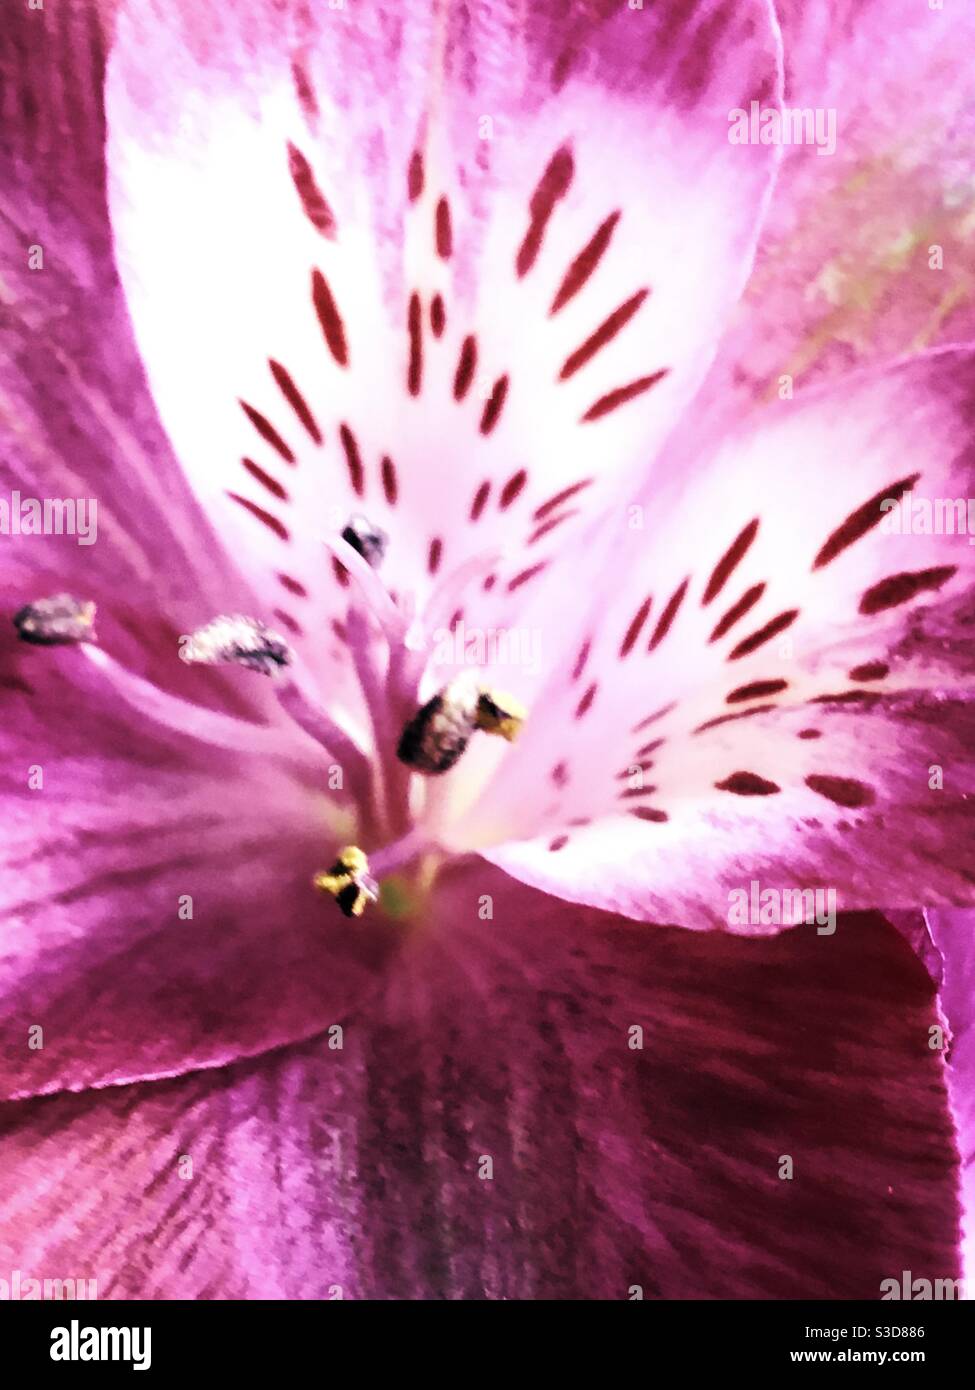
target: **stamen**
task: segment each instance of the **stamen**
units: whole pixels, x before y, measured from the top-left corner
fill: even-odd
[[[327,533],[323,538],[324,543],[357,583],[367,604],[373,612],[391,643],[402,639],[406,624],[403,616],[393,602],[382,581],[363,556],[341,535]]]
[[[341,849],[335,862],[329,870],[315,875],[313,883],[317,890],[333,895],[344,915],[348,917],[363,915],[367,902],[378,900],[379,891],[377,881],[370,875],[368,858],[362,850],[353,845]]]
[[[512,743],[518,737],[527,715],[527,710],[522,704],[509,695],[493,690],[482,690],[479,697],[476,720],[477,728],[485,732],[499,735]]]
[[[241,615],[218,617],[180,642],[179,656],[186,664],[237,664],[269,676],[277,676],[293,662],[293,653],[285,639],[258,620]]]
[[[388,543],[388,535],[360,513],[352,517],[342,533],[342,538],[363,557],[372,569],[378,569],[383,561]]]
[[[464,752],[473,733],[478,730],[502,736],[510,742],[516,738],[527,716],[525,708],[510,696],[481,688],[473,672],[467,671],[457,677],[427,702],[405,726],[399,742],[396,755],[403,763],[427,775],[438,775],[451,769]]]
[[[183,737],[193,738],[217,747],[248,753],[294,755],[293,745],[280,731],[201,707],[192,702],[167,693],[152,683],[127,670],[101,648],[85,642],[79,649],[84,659],[106,679],[131,707],[157,724],[175,731]]]
[[[66,645],[95,641],[94,624],[97,605],[91,600],[82,601],[65,592],[46,599],[42,599],[26,605],[13,615],[13,622],[22,640],[37,645]]]

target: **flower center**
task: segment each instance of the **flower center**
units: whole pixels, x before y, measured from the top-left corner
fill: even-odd
[[[346,916],[357,917],[379,896],[379,879],[418,861],[427,876],[438,855],[436,796],[413,775],[435,780],[455,767],[478,732],[515,740],[527,714],[517,700],[484,684],[480,672],[467,667],[423,702],[418,693],[430,659],[431,639],[443,614],[455,608],[465,585],[489,570],[498,557],[492,553],[470,560],[442,580],[418,617],[414,595],[392,596],[378,575],[388,538],[362,516],[352,518],[340,535],[326,536],[324,542],[357,585],[345,623],[347,641],[371,728],[365,740],[329,711],[291,644],[261,621],[244,615],[221,615],[179,642],[178,657],[187,664],[236,665],[268,677],[279,704],[293,722],[318,743],[341,774],[338,785],[352,800],[359,843],[342,847],[330,867],[314,875],[313,887],[333,897]],[[242,752],[286,752],[279,731],[205,708],[166,692],[122,667],[95,641],[95,603],[63,594],[26,605],[13,618],[22,639],[40,645],[71,645],[131,705],[157,723],[213,745]]]

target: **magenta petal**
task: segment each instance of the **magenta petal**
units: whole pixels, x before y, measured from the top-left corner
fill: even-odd
[[[877,916],[850,917],[830,943],[800,931],[758,942],[640,927],[584,909],[570,909],[482,870],[453,874],[440,901],[440,924],[412,940],[387,991],[347,1021],[341,1050],[324,1037],[222,1070],[167,1082],[10,1104],[0,1114],[0,1266],[98,1277],[101,1297],[349,1297],[628,1298],[636,1284],[646,1297],[880,1297],[880,1281],[909,1269],[936,1278],[957,1274],[955,1164],[941,1056],[926,1047],[933,1002],[931,983],[900,937]],[[779,1178],[784,1154],[793,1159],[793,1179]],[[494,920],[478,915],[488,892]]]
[[[963,1217],[963,1257],[966,1278],[971,1282],[975,1276],[975,1025],[975,912],[934,910],[926,913],[931,935],[942,956],[944,979],[940,999],[948,1027],[950,1046],[947,1076],[961,1158]]]

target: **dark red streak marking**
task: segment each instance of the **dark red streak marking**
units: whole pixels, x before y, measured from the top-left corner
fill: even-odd
[[[284,487],[275,479],[249,458],[245,457],[240,460],[248,473],[260,483],[274,496],[282,501],[288,501],[288,495]]]
[[[278,454],[289,464],[295,464],[295,457],[292,451],[266,417],[244,401],[240,400],[241,406],[250,421],[262,438],[273,447]]]
[[[741,641],[730,653],[727,660],[736,660],[753,652],[790,626],[798,616],[799,610],[795,609],[781,613],[757,630]]]
[[[668,633],[676,617],[687,590],[689,582],[687,577],[672,596],[662,613],[648,645],[647,652],[652,652],[664,639]]]
[[[567,146],[563,146],[552,156],[529,202],[530,223],[516,257],[515,266],[518,278],[523,278],[536,262],[547,225],[556,204],[568,191],[574,172],[574,163],[571,151]]]
[[[554,315],[577,294],[596,268],[609,243],[620,217],[620,212],[616,211],[606,218],[586,245],[569,267],[557,292],[549,312],[550,316]]]
[[[598,351],[615,337],[635,314],[649,293],[648,289],[643,289],[617,308],[589,338],[567,358],[560,372],[559,379],[563,381],[568,379],[591,359]]]
[[[337,224],[333,211],[319,188],[312,169],[304,154],[289,141],[288,146],[289,170],[304,211],[312,225],[325,237],[334,240],[336,236]]]
[[[244,508],[284,541],[289,541],[290,537],[286,528],[278,519],[248,499],[228,491],[228,496],[238,504]]]
[[[759,521],[757,517],[743,529],[715,567],[710,578],[702,599],[702,606],[707,606],[719,593],[754,541],[759,525]]]
[[[606,394],[598,399],[581,418],[581,422],[590,422],[601,418],[631,400],[643,394],[650,389],[668,374],[669,369],[665,368]]]
[[[327,282],[321,272],[315,268],[312,274],[312,293],[314,306],[328,347],[336,363],[344,368],[348,365],[349,355],[343,321]]]
[[[275,360],[269,358],[269,364],[276,383],[306,431],[316,444],[321,444],[323,436],[311,411],[287,370]]]

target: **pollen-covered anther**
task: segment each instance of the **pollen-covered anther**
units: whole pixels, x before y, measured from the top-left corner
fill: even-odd
[[[512,697],[499,691],[481,689],[477,705],[476,726],[479,730],[500,736],[512,743],[519,735],[528,713],[524,705]]]
[[[293,663],[293,652],[284,638],[258,620],[241,615],[218,617],[189,636],[181,638],[179,653],[181,659],[188,664],[237,664],[269,676],[277,675]]]
[[[353,515],[342,532],[342,538],[365,559],[371,568],[378,569],[384,558],[388,542],[388,535],[362,514]]]
[[[13,621],[21,640],[38,645],[65,645],[95,641],[94,624],[97,606],[94,601],[77,599],[69,594],[63,593],[26,605],[13,615]]]
[[[368,857],[358,846],[346,846],[340,851],[336,860],[329,870],[315,875],[313,882],[315,888],[334,897],[346,917],[358,917],[362,915],[368,902],[378,901],[379,890],[378,883],[369,873]]]
[[[516,737],[526,716],[524,708],[510,697],[481,688],[468,672],[451,682],[427,702],[405,726],[397,748],[397,758],[414,769],[428,775],[438,775],[450,770],[463,754],[472,735],[478,730],[498,734],[510,741]]]

